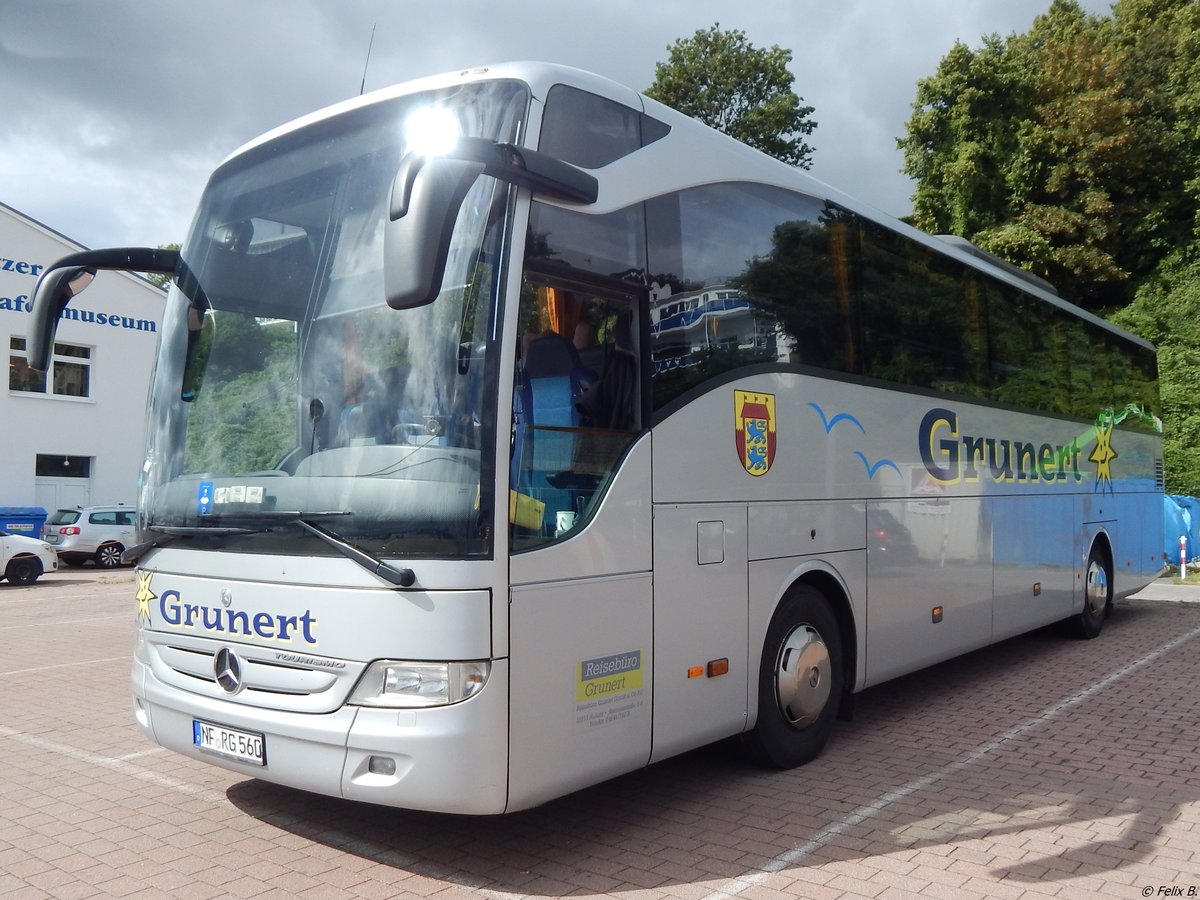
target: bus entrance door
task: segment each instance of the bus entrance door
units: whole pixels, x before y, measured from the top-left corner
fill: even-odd
[[[654,518],[654,714],[652,762],[739,732],[745,727],[747,688],[747,524],[745,505],[726,504],[718,505],[655,505]]]

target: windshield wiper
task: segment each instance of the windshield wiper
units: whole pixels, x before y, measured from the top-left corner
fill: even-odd
[[[124,564],[133,564],[152,549],[164,547],[174,542],[174,538],[192,536],[224,536],[260,533],[269,529],[228,526],[179,526],[147,525],[147,530],[163,534],[164,538],[157,538],[134,545],[123,550],[120,558]]]
[[[153,531],[172,536],[185,536],[208,535],[220,536],[253,534],[265,532],[268,528],[255,528],[228,526],[172,526],[150,525],[147,530]]]
[[[353,545],[337,534],[319,526],[311,520],[349,515],[347,511],[325,511],[311,512],[273,510],[241,513],[222,513],[205,516],[212,525],[180,526],[149,525],[147,529],[171,536],[217,536],[253,534],[268,531],[275,525],[299,525],[346,558],[391,584],[407,588],[415,584],[415,573],[409,568],[397,568]],[[154,547],[161,546],[163,542],[155,540],[127,549],[123,555],[123,561],[132,562]],[[225,522],[269,523],[261,527],[225,525]]]
[[[341,537],[307,520],[309,516],[297,517],[291,521],[301,526],[345,557],[380,578],[399,587],[411,587],[415,582],[415,574],[412,569],[406,568],[397,569],[388,563],[351,544]]]

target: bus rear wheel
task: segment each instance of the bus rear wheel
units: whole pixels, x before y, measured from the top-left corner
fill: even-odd
[[[755,728],[742,739],[747,756],[757,762],[780,768],[790,768],[804,764],[817,756],[831,733],[842,695],[844,679],[841,637],[836,618],[825,596],[813,587],[801,584],[787,594],[777,609],[766,634],[758,681],[758,715]]]
[[[1083,607],[1081,612],[1067,620],[1068,632],[1074,636],[1085,639],[1091,639],[1098,636],[1111,609],[1113,593],[1111,565],[1104,549],[1098,545],[1091,548],[1087,564]]]

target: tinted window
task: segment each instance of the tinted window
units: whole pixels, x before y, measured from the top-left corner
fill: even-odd
[[[1109,409],[1125,424],[1150,426],[1159,403],[1155,354],[1060,306],[1049,303],[890,229],[823,201],[765,185],[725,182],[683,191],[600,216],[533,204],[527,266],[577,279],[581,273],[648,285],[652,404],[660,411],[714,379],[727,379],[762,366],[826,370],[929,391],[1090,420]]]
[[[1156,361],[1153,353],[1143,348],[1129,346],[1111,333],[1091,323],[1074,323],[1077,335],[1069,348],[1074,358],[1080,360],[1078,368],[1071,370],[1079,376],[1072,382],[1072,396],[1078,415],[1094,419],[1110,409],[1117,421],[1129,426],[1152,428],[1155,423],[1146,415],[1158,412],[1158,387]]]
[[[589,215],[534,202],[531,207],[526,259],[542,271],[583,272],[610,278],[643,280],[646,266],[643,209],[640,204],[604,215]]]
[[[89,523],[99,525],[116,525],[116,512],[97,512],[89,515]]]
[[[863,342],[864,374],[885,381],[971,396],[982,397],[986,387],[986,348],[983,333],[983,305],[974,271],[884,228],[864,221],[859,228],[862,278],[860,294]]]
[[[1068,345],[1082,329],[1082,323],[1072,317],[1056,316],[1054,307],[998,283],[990,289],[988,312],[991,349],[991,379],[990,398],[1008,405],[1047,409],[1054,412],[1067,413],[1072,411],[1070,362],[1066,352]]]
[[[853,372],[858,370],[857,321],[853,291],[856,277],[845,213],[818,201],[776,188],[750,184],[720,184],[693,189],[658,199],[649,205],[651,285],[651,323],[654,403],[658,409],[708,379],[749,365],[785,363]]]
[[[1158,408],[1157,372],[1154,352],[1129,343],[1102,327],[1000,282],[989,286],[987,312],[990,355],[990,387],[987,397],[1000,403],[1092,420],[1109,410],[1130,426],[1153,427],[1152,419],[1140,413],[1155,414]]]
[[[555,85],[548,93],[538,149],[559,159],[584,168],[600,168],[664,136],[669,130],[668,126],[633,109],[602,97],[564,85]]]

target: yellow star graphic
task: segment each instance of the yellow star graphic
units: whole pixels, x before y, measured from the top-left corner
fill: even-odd
[[[1096,427],[1096,446],[1087,459],[1096,464],[1096,475],[1098,486],[1111,486],[1112,479],[1111,462],[1119,456],[1112,447],[1111,442],[1113,426],[1110,424],[1105,427]]]
[[[149,624],[150,618],[149,603],[158,598],[150,589],[150,583],[153,572],[138,572],[137,577],[137,590],[135,597],[138,604],[137,621]]]

